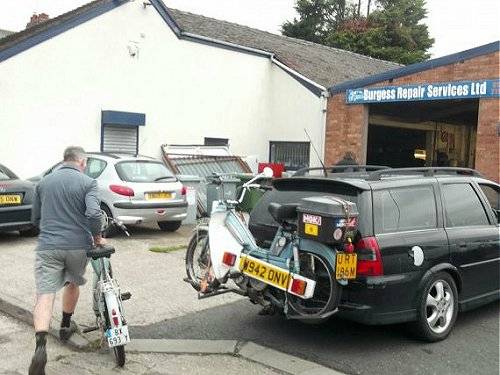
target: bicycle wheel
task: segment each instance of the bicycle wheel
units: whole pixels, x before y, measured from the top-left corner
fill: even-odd
[[[113,347],[113,350],[117,366],[122,367],[124,366],[126,358],[125,349],[124,345],[119,345],[121,346],[117,346]],[[109,319],[108,308],[106,303],[104,300],[104,305],[105,309],[104,313],[105,317],[105,330],[111,329],[111,325]]]
[[[289,306],[298,314],[305,317],[304,322],[309,323],[320,323],[327,320],[327,318],[322,318],[322,315],[331,311],[336,308],[340,300],[341,293],[340,286],[335,280],[335,275],[333,270],[329,263],[324,259],[316,254],[305,252],[301,252],[299,256],[300,264],[300,275],[316,281],[316,286],[312,298],[305,299],[289,294]]]
[[[208,239],[208,231],[199,231],[194,234],[190,240],[186,253],[185,263],[187,276],[195,290],[200,291],[200,283],[206,274],[210,265],[210,253]]]

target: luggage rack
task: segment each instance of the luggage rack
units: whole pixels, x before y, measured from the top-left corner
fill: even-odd
[[[470,168],[452,167],[412,167],[408,168],[392,168],[377,170],[370,173],[366,180],[369,181],[374,181],[381,180],[382,176],[398,175],[411,174],[422,174],[427,177],[431,176],[440,175],[448,175],[467,176],[484,177],[481,173],[476,170]]]
[[[371,171],[387,170],[392,168],[388,166],[370,165],[335,165],[327,167],[308,167],[300,169],[295,172],[293,176],[305,176],[307,172],[312,171],[318,170],[322,170],[326,178],[328,173],[336,173],[341,174],[345,173],[346,175],[351,174],[358,174],[367,173]]]

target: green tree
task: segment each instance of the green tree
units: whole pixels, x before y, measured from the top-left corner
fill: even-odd
[[[427,51],[434,44],[434,39],[430,38],[427,26],[420,22],[426,17],[425,0],[388,0],[368,1],[365,15],[361,11],[361,1],[348,3],[344,0],[299,0],[296,7],[301,19],[283,24],[283,34],[304,39],[386,60],[407,64],[423,61],[429,58]],[[330,12],[331,8],[336,10],[341,3],[343,11],[341,16],[336,12]],[[370,13],[370,8],[375,4],[377,8]],[[304,25],[311,32],[304,32]],[[301,13],[306,9],[308,13]]]

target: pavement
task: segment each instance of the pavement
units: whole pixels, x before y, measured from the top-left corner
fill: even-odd
[[[99,337],[97,332],[73,335],[68,347],[51,338],[49,344],[49,354],[48,373],[97,374],[110,372],[152,374],[194,374],[222,372],[226,374],[340,374],[333,370],[315,363],[247,340],[189,339],[174,339],[152,338],[142,335],[140,339],[135,338],[135,332],[162,322],[198,314],[205,310],[216,311],[219,307],[240,301],[242,297],[232,294],[226,294],[198,301],[197,295],[190,285],[182,281],[185,276],[184,249],[165,253],[157,253],[149,251],[152,246],[174,247],[187,244],[192,227],[184,226],[176,233],[166,233],[150,227],[129,228],[132,236],[128,238],[120,236],[109,241],[117,250],[111,259],[114,276],[118,280],[123,291],[131,291],[132,299],[125,302],[125,314],[130,325],[131,343],[127,345],[127,363],[124,369],[114,369],[114,361],[108,350],[95,350]],[[0,353],[7,353],[8,361],[0,360],[0,373],[25,374],[33,349],[32,309],[34,300],[34,280],[33,269],[36,240],[23,238],[15,233],[0,233],[0,264],[3,268],[0,274]],[[95,322],[91,300],[92,269],[89,265],[86,274],[88,283],[81,289],[80,300],[73,318],[81,326],[93,326]],[[56,337],[61,315],[61,294],[56,297],[51,333]]]

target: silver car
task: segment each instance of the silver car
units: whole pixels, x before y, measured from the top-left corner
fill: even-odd
[[[106,214],[126,224],[138,224],[156,222],[161,230],[171,232],[177,230],[187,215],[186,189],[163,163],[156,159],[142,156],[136,157],[124,154],[106,153],[88,153],[87,166],[84,173],[97,180],[101,201],[101,207]],[[59,163],[40,176],[35,177],[29,180],[35,181],[57,169],[63,163]],[[109,236],[115,233],[115,228],[109,227],[105,232]]]

